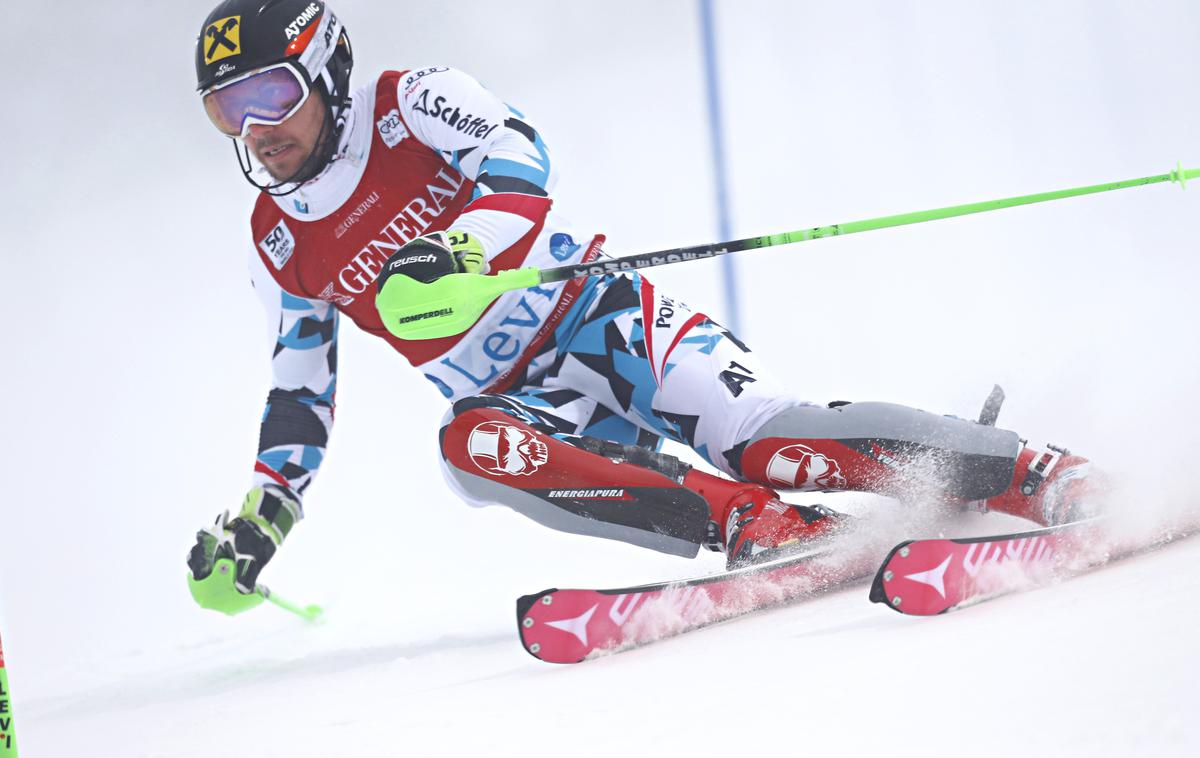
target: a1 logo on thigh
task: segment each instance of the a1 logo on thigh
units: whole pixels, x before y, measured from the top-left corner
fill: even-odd
[[[731,361],[728,368],[719,374],[719,378],[735,399],[742,394],[744,388],[743,385],[756,382],[758,380],[752,376],[754,371],[742,365],[735,361]]]

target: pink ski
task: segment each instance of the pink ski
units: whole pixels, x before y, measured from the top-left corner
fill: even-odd
[[[912,615],[935,615],[995,596],[1046,584],[1108,559],[1108,542],[1101,533],[1102,519],[1091,519],[1060,526],[1014,534],[974,538],[913,540],[901,543],[892,549],[877,572],[869,597],[874,602],[885,603],[897,611]]]
[[[638,646],[715,623],[813,595],[870,575],[880,552],[864,546],[848,548],[840,542],[809,553],[700,578],[610,590],[552,589],[517,599],[519,629],[523,645],[535,657],[551,663],[571,663]]]

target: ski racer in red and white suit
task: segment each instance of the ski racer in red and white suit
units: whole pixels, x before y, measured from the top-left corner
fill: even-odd
[[[214,551],[236,559],[238,592],[252,593],[259,572],[300,517],[302,499],[324,456],[333,417],[339,317],[390,343],[452,403],[438,436],[448,482],[470,504],[505,504],[552,528],[621,540],[678,555],[695,555],[701,545],[726,551],[732,564],[769,557],[790,544],[825,533],[838,517],[828,509],[787,505],[772,488],[872,490],[902,496],[915,490],[957,502],[979,502],[1047,524],[1070,517],[1065,483],[1086,469],[1087,461],[1055,451],[1033,452],[1012,432],[890,404],[856,403],[824,407],[799,400],[775,380],[746,346],[713,320],[628,272],[506,293],[463,335],[424,341],[399,340],[385,330],[373,302],[380,274],[408,276],[407,260],[436,260],[460,271],[443,231],[474,240],[490,271],[571,264],[602,256],[602,237],[577,230],[552,210],[555,168],[536,126],[463,72],[443,67],[384,72],[353,94],[341,138],[327,167],[287,195],[260,195],[252,217],[252,280],[277,335],[272,357],[273,383],[264,413],[251,490],[238,517],[200,534],[189,563],[197,580],[210,570]],[[708,474],[656,451],[664,438],[686,444],[730,478]]]
[[[388,260],[421,236],[448,229],[472,235],[486,251],[490,270],[570,264],[598,257],[603,237],[578,232],[550,209],[555,175],[547,147],[530,122],[461,71],[437,67],[381,74],[372,85],[355,93],[341,148],[325,172],[287,196],[261,195],[251,221],[256,250],[250,265],[255,288],[278,332],[273,361],[274,384],[263,420],[254,486],[281,489],[287,528],[299,518],[301,497],[321,462],[333,417],[338,319],[341,313],[400,352],[455,405],[442,436],[449,480],[471,503],[503,502],[555,527],[619,538],[674,552],[694,552],[704,539],[722,545],[704,499],[650,471],[653,487],[638,504],[630,482],[620,481],[621,515],[580,514],[589,498],[552,494],[592,490],[587,473],[553,465],[544,472],[530,466],[518,483],[531,486],[548,476],[555,484],[541,500],[513,487],[490,488],[467,443],[455,445],[470,420],[504,424],[523,433],[592,437],[653,450],[664,436],[690,444],[722,469],[737,474],[737,465],[723,455],[785,409],[803,405],[776,386],[745,347],[706,316],[663,294],[635,274],[540,286],[505,294],[464,334],[441,339],[408,342],[389,335],[374,308],[375,283]],[[687,498],[690,508],[665,503]]]

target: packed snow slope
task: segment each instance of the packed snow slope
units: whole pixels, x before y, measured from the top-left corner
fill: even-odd
[[[0,385],[6,407],[0,445],[0,620],[20,742],[28,756],[610,755],[614,750],[966,754],[1190,755],[1200,753],[1197,541],[1184,542],[1060,585],[933,619],[908,619],[866,601],[866,586],[577,667],[549,667],[524,654],[516,638],[514,598],[552,586],[619,586],[716,570],[718,555],[687,561],[548,531],[504,509],[471,510],[448,496],[436,468],[441,396],[384,345],[343,324],[337,421],[327,460],[306,501],[306,517],[263,576],[282,594],[327,606],[329,622],[312,629],[269,606],[232,620],[196,609],[186,591],[184,557],[198,528],[239,503],[247,484],[269,372],[264,321],[245,274],[252,189],[240,179],[232,152],[207,121],[193,90],[192,44],[209,2],[191,0],[117,10],[96,3],[14,5],[1,144],[8,146],[0,189],[0,259],[10,322]],[[994,382],[1009,393],[999,425],[1082,452],[1124,482],[1124,507],[1151,513],[1200,505],[1195,456],[1200,195],[1161,185],[741,255],[739,331],[798,395],[813,400],[887,400],[971,418]],[[741,237],[1167,172],[1177,162],[1199,166],[1200,11],[1190,2],[869,3],[716,3],[734,235]],[[382,69],[451,64],[477,76],[539,126],[561,173],[556,207],[621,254],[714,240],[717,229],[695,2],[461,2],[423,5],[338,1],[355,44],[358,83]],[[719,262],[664,267],[651,276],[656,285],[729,323]],[[867,498],[834,495],[825,502],[851,510],[895,507]],[[990,516],[962,528],[1012,528]]]
[[[233,622],[193,644],[174,646],[165,640],[116,658],[96,659],[56,695],[21,701],[22,738],[40,755],[188,756],[489,755],[495,756],[731,753],[750,746],[823,755],[1184,755],[1193,754],[1200,732],[1189,712],[1197,691],[1194,640],[1200,617],[1195,599],[1200,593],[1200,539],[1193,539],[1041,591],[1014,595],[941,617],[916,619],[867,602],[865,585],[584,664],[559,666],[538,662],[520,649],[511,607],[492,601],[477,603],[496,611],[481,619],[456,607],[475,594],[510,597],[526,587],[488,580],[469,584],[439,581],[444,597],[408,610],[346,591],[323,627],[307,628],[280,613],[265,613],[252,623]]]

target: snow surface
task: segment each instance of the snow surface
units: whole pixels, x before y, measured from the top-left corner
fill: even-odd
[[[1200,540],[1194,539],[1043,590],[1008,597],[942,617],[916,620],[866,602],[866,585],[573,667],[541,663],[528,656],[516,641],[512,613],[458,625],[451,609],[431,612],[446,623],[436,632],[412,633],[394,607],[378,612],[394,625],[365,625],[348,602],[332,607],[330,621],[317,629],[265,611],[252,632],[240,620],[199,643],[174,647],[162,640],[154,649],[98,661],[63,694],[20,702],[22,739],[42,755],[130,755],[163,756],[250,755],[597,755],[736,751],[754,745],[831,755],[874,754],[1190,755],[1200,734],[1187,706],[1195,702],[1194,632],[1200,619],[1194,599],[1199,591]]]
[[[866,602],[866,586],[576,667],[554,667],[529,658],[516,641],[514,598],[551,586],[616,586],[714,571],[718,555],[689,561],[545,530],[503,509],[470,510],[446,495],[433,443],[444,406],[436,392],[384,346],[347,326],[342,333],[338,421],[329,457],[307,500],[307,517],[263,577],[283,595],[327,606],[328,623],[311,628],[270,607],[231,620],[196,609],[185,589],[183,560],[195,530],[241,500],[254,450],[268,373],[260,309],[246,282],[247,210],[255,197],[194,97],[191,46],[207,1],[113,9],[98,3],[20,3],[8,10],[10,61],[0,144],[8,146],[0,189],[0,279],[6,286],[10,336],[0,376],[6,411],[0,453],[0,616],[20,743],[27,756],[609,755],[615,750],[676,754],[701,750],[846,754],[1200,755],[1196,539],[1058,585],[933,619],[909,619]],[[884,399],[970,418],[995,381],[1009,392],[1000,425],[1073,447],[1125,481],[1127,509],[1196,508],[1198,202],[1196,191],[1156,186],[747,254],[739,258],[743,335],[799,394],[817,401]],[[1193,2],[717,3],[735,237],[1148,175],[1200,164],[1197,146],[1200,11]],[[336,4],[355,40],[357,81],[383,68],[449,64],[474,73],[538,124],[562,173],[558,207],[584,227],[606,232],[616,255],[706,241],[717,236],[694,2],[384,4],[345,0]],[[690,263],[655,272],[655,283],[724,320],[719,263]],[[890,504],[846,494],[825,502],[864,513]],[[1012,521],[989,515],[970,529],[1011,528]]]

